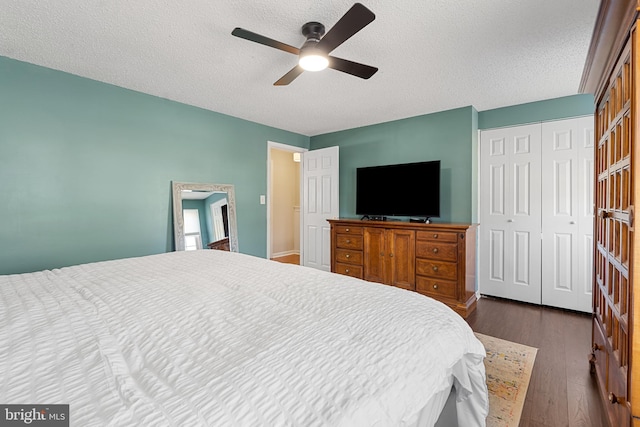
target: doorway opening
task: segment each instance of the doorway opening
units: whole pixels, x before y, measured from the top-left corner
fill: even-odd
[[[308,151],[302,148],[269,141],[268,145],[267,184],[267,258],[287,263],[300,264],[302,257],[301,208],[301,172],[300,163],[301,153]]]

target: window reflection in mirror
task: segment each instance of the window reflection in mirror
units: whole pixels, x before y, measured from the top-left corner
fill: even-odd
[[[199,209],[184,209],[187,200],[183,200],[184,233],[185,245],[185,250],[191,250],[202,249],[202,233],[201,233]]]

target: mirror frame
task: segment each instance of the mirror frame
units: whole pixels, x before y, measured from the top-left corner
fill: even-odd
[[[172,182],[174,230],[175,251],[185,251],[184,230],[184,221],[182,209],[182,191],[185,190],[209,192],[227,192],[228,207],[227,211],[229,226],[229,239],[230,251],[235,252],[239,251],[237,228],[234,185],[228,184],[210,184],[196,183]]]

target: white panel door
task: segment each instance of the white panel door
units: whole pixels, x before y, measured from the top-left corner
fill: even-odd
[[[594,117],[584,117],[578,119],[578,198],[578,303],[577,310],[591,313],[593,304],[592,293],[594,265],[593,261],[594,253],[594,215],[595,203],[594,196],[595,192],[594,185],[595,181],[594,172]]]
[[[591,312],[591,287],[593,248],[592,236],[593,226],[592,210],[593,202],[593,177],[592,173],[593,159],[593,118],[584,118],[542,123],[542,187],[543,191],[542,202],[542,304],[574,310]]]
[[[209,237],[212,242],[223,239],[225,237],[224,224],[224,220],[222,210],[222,206],[229,204],[226,198],[218,201],[210,204],[211,219],[212,223],[212,228],[214,235]]]
[[[303,238],[302,265],[329,271],[331,267],[330,256],[330,225],[327,220],[339,217],[339,147],[329,147],[327,148],[305,152],[302,156],[303,170],[303,207],[302,218]]]
[[[541,304],[540,235],[540,181],[541,137],[539,124],[515,127],[491,130],[482,132],[480,146],[481,173],[480,208],[481,219],[480,230],[479,267],[480,291],[484,294],[526,302]]]

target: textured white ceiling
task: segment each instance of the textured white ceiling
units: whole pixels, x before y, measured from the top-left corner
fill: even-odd
[[[316,73],[306,72],[288,86],[274,88],[273,83],[295,65],[297,56],[231,36],[232,29],[237,26],[298,47],[305,41],[299,29],[307,21],[320,21],[328,29],[352,6],[353,0],[257,0],[253,1],[231,0],[135,0],[0,0],[0,55],[32,63],[306,135],[315,135],[470,105],[482,110],[575,94],[577,92],[600,0],[366,0],[362,3],[376,14],[376,20],[334,51],[333,55],[378,67],[380,71],[367,81],[331,69]]]

